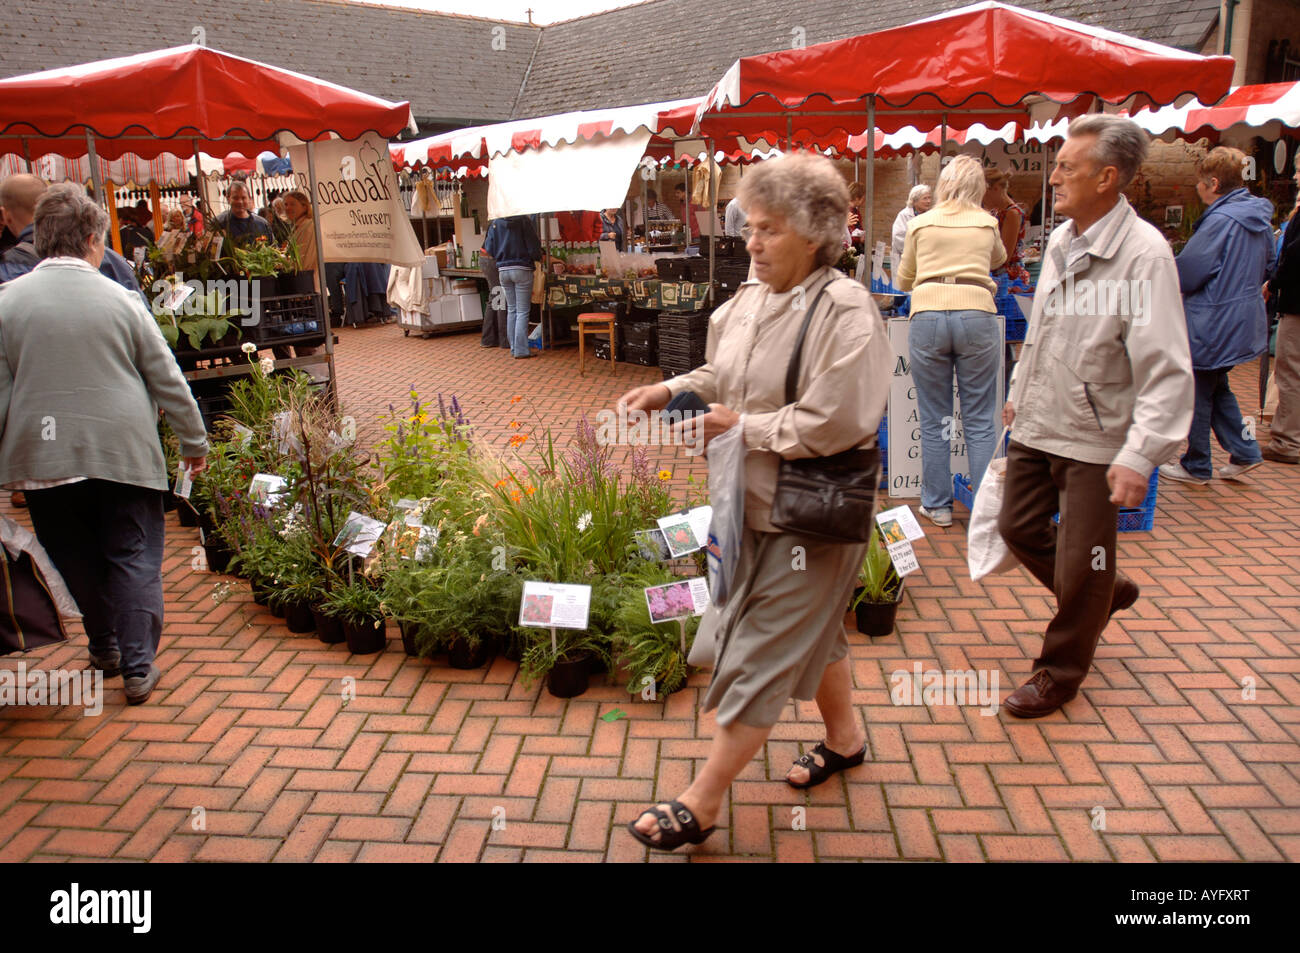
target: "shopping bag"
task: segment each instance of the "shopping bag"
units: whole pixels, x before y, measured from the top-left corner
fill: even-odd
[[[998,521],[1004,498],[1006,460],[1005,453],[1007,430],[1004,429],[974,500],[968,530],[968,569],[972,580],[977,581],[986,575],[1008,571],[1018,564],[999,532]]]
[[[733,586],[735,569],[738,562],[744,525],[745,467],[746,446],[743,440],[743,421],[709,442],[708,448],[708,486],[712,514],[706,549],[711,604],[718,606],[724,605]]]
[[[31,531],[7,518],[0,518],[0,646],[0,655],[29,651],[34,648],[67,640],[65,622],[81,617],[76,605],[52,562]]]
[[[534,304],[543,304],[546,299],[546,272],[542,262],[539,261],[534,263],[534,267],[533,284],[531,292],[531,302]]]

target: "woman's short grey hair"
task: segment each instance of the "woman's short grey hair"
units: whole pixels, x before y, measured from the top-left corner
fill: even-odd
[[[1070,123],[1068,133],[1071,138],[1089,135],[1097,137],[1090,156],[1100,167],[1111,166],[1116,168],[1118,175],[1118,188],[1122,190],[1128,186],[1136,176],[1147,155],[1149,143],[1148,135],[1132,120],[1114,114],[1089,114],[1075,119]]]
[[[738,196],[741,207],[749,216],[758,207],[785,220],[800,235],[817,245],[816,265],[835,265],[843,253],[849,200],[848,188],[843,177],[827,157],[809,153],[796,153],[762,163],[742,179]]]
[[[940,175],[935,190],[935,204],[955,206],[966,208],[980,208],[986,189],[983,167],[980,161],[971,156],[957,155],[945,166]]]
[[[43,258],[64,257],[85,257],[89,240],[95,235],[104,236],[109,225],[109,218],[106,212],[86,196],[81,186],[71,183],[52,185],[37,201],[34,213],[34,243],[37,254]]]
[[[923,184],[918,184],[910,190],[907,201],[907,206],[914,209],[918,201],[932,192],[930,186]]]

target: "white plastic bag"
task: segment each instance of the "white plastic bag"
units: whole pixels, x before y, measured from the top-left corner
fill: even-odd
[[[1005,447],[1008,430],[1004,429],[974,500],[968,531],[968,569],[972,580],[977,581],[986,575],[1005,572],[1015,567],[1018,562],[1007,546],[998,529],[998,519],[1004,500],[1005,474],[1006,466]]]
[[[731,589],[738,559],[744,525],[745,463],[746,450],[743,437],[743,416],[739,423],[710,441],[707,449],[709,473],[708,478],[709,495],[712,513],[706,549],[711,603],[716,606],[724,605]]]

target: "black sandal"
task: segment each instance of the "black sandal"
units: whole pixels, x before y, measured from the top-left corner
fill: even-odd
[[[672,851],[686,843],[700,845],[715,831],[715,826],[701,831],[693,813],[678,801],[674,800],[668,803],[681,829],[674,826],[672,817],[657,805],[644,811],[634,820],[627,824],[628,831],[640,842],[653,849],[663,851]],[[660,834],[657,841],[636,828],[636,823],[647,814],[655,815]]]
[[[786,777],[786,782],[796,789],[811,788],[824,782],[835,774],[864,763],[867,747],[865,741],[862,747],[855,755],[845,757],[827,748],[824,743],[818,743],[812,750],[794,761],[794,766],[804,767],[809,773],[809,780],[804,783],[797,783]],[[824,763],[819,766],[815,760],[813,754],[821,755]]]

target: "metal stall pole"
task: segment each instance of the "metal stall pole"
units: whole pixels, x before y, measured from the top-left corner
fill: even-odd
[[[206,200],[206,188],[205,177],[202,171],[200,156],[199,143],[198,139],[192,139],[196,172],[196,181],[199,193],[197,200],[204,218],[204,231],[211,230],[215,217],[209,204]]]
[[[1042,160],[1043,164],[1042,175],[1040,219],[1040,256],[1046,245],[1047,229],[1049,208],[1047,200],[1048,194],[1048,159],[1050,147],[1050,143],[1044,140],[1043,145]]]
[[[34,174],[35,172],[30,153],[29,143],[27,137],[20,137],[20,143],[23,157],[27,167],[28,174]]]
[[[945,111],[941,117],[941,137],[939,145],[939,151],[940,169],[942,170],[944,150],[944,146],[946,142],[948,122],[948,115]]]
[[[874,173],[875,151],[875,103],[874,94],[869,94],[867,98],[868,136],[868,155],[866,159],[865,203],[864,216],[864,253],[870,255],[874,254]]]
[[[715,296],[714,289],[716,246],[717,199],[714,173],[715,167],[714,142],[709,137],[706,141],[706,147],[708,151],[709,199],[709,237],[710,241],[708,283],[708,302],[710,306],[714,305]]]
[[[310,194],[315,204],[312,216],[317,252],[317,271],[319,286],[321,290],[318,300],[319,310],[325,332],[325,347],[329,378],[328,385],[328,393],[334,408],[338,411],[338,398],[335,372],[333,332],[330,323],[330,309],[325,303],[325,296],[328,287],[324,262],[325,249],[319,211],[320,207],[314,157],[314,143],[308,139],[306,146]]]

